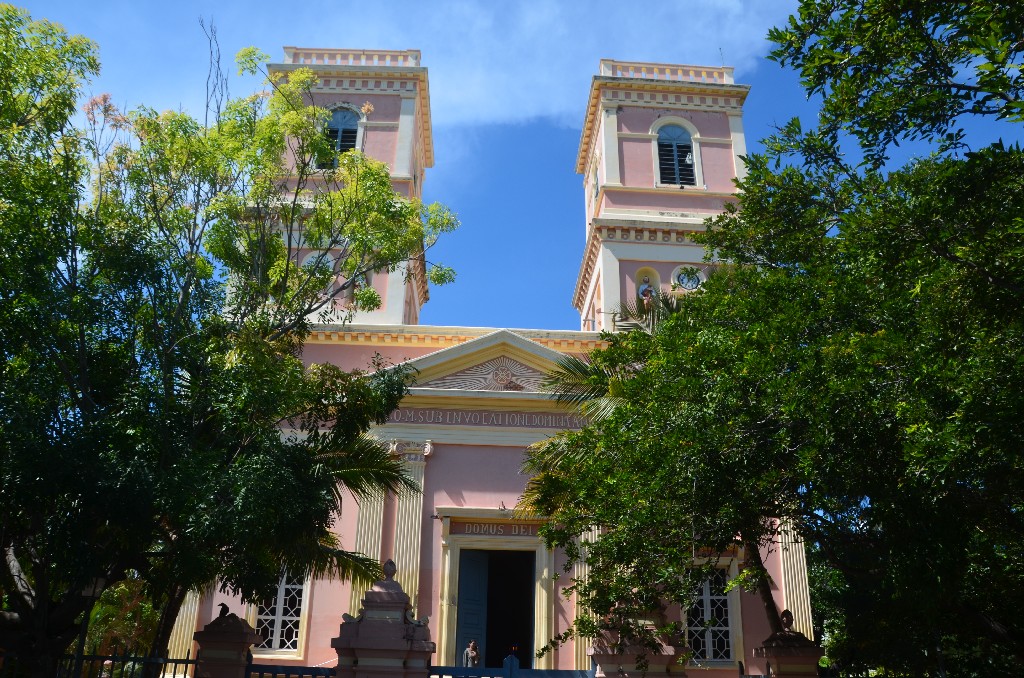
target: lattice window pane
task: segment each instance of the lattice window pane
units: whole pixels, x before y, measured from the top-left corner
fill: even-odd
[[[301,577],[284,574],[280,580],[277,593],[273,599],[257,605],[256,633],[264,639],[256,647],[269,650],[298,650],[299,625],[301,620],[304,581]]]
[[[706,581],[701,586],[697,600],[687,611],[687,630],[688,642],[696,660],[731,660],[730,614],[728,596],[725,592],[727,577],[724,571],[718,570]]]

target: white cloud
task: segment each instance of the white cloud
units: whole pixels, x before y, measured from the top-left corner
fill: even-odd
[[[581,103],[601,58],[699,64],[736,66],[741,75],[768,51],[764,37],[769,26],[783,22],[793,3],[756,0],[697,0],[656,3],[518,1],[514,2],[395,3],[349,6],[351,31],[342,28],[338,36],[349,42],[374,38],[373,44],[421,48],[425,65],[430,69],[432,106],[436,126],[525,121],[537,117],[552,117],[567,124],[579,125]],[[324,36],[316,36],[317,46],[325,41],[331,29],[324,27]]]
[[[291,3],[227,0],[212,5],[202,0],[161,3],[106,2],[82,3],[71,0],[26,0],[33,14],[63,22],[71,32],[84,33],[99,43],[105,71],[95,91],[111,91],[117,101],[144,102],[157,108],[196,107],[200,101],[207,51],[196,17],[205,16],[217,26],[226,58],[245,45],[257,45],[278,59],[283,45],[360,48],[420,49],[429,72],[434,123],[436,127],[522,122],[545,116],[566,125],[579,126],[589,84],[601,58],[678,63],[736,66],[739,81],[767,51],[765,37],[768,27],[782,23],[795,6],[795,0],[664,0],[660,2],[613,2],[609,0],[454,0],[448,1],[402,0],[374,3],[341,3],[330,1]]]

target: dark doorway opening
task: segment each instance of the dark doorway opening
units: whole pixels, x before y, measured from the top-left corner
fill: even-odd
[[[457,663],[462,666],[463,651],[471,638],[477,641],[481,657],[481,665],[490,668],[501,667],[504,659],[508,654],[516,654],[522,669],[531,668],[533,664],[533,648],[535,600],[535,551],[477,550],[462,550],[460,556],[459,591],[459,608],[456,633]]]
[[[535,603],[534,599],[535,571],[535,551],[490,551],[489,568],[487,641],[486,666],[499,668],[507,655],[516,654],[522,669],[532,668]]]

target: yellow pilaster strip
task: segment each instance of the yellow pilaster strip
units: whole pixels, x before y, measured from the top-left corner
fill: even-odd
[[[183,658],[193,650],[193,635],[196,630],[199,604],[199,594],[190,590],[186,595],[178,614],[168,644],[168,658]]]
[[[574,664],[576,669],[589,671],[591,667],[591,659],[588,651],[592,646],[592,639],[576,637],[574,641]],[[580,543],[580,558],[574,563],[573,579],[585,584],[589,575],[589,566],[586,562],[587,552],[587,545]],[[574,613],[576,618],[587,615],[586,611],[580,603],[578,595],[574,595]],[[592,530],[583,536],[583,541],[590,542],[596,538],[597,530]]]
[[[384,500],[384,495],[376,495],[363,498],[359,503],[355,545],[355,551],[375,559],[379,559],[381,554]],[[353,586],[351,595],[349,612],[354,616],[358,614],[361,608],[364,591],[363,587]]]
[[[803,542],[797,536],[789,523],[784,523],[780,530],[780,543],[782,567],[782,580],[785,605],[792,613],[794,617],[793,629],[802,633],[809,638],[814,639],[805,550]]]
[[[421,548],[424,494],[420,492],[402,492],[397,499],[397,503],[394,557],[397,568],[396,578],[409,596],[415,614],[418,607],[418,591],[421,563]],[[426,460],[432,449],[432,442],[427,440],[425,444],[402,443],[396,444],[396,452],[404,463],[407,474],[422,490],[425,473]]]

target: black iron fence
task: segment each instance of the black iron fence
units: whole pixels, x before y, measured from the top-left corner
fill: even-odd
[[[197,662],[189,654],[184,658],[173,658],[167,659],[142,656],[125,651],[115,651],[110,654],[101,654],[97,653],[68,655],[59,660],[54,678],[182,678],[193,675],[193,668]],[[19,656],[0,653],[0,678],[20,678],[28,675],[30,669],[29,662]]]
[[[249,663],[246,674],[247,678],[329,678],[334,676],[335,668],[331,667],[281,666],[277,665],[259,664]]]

